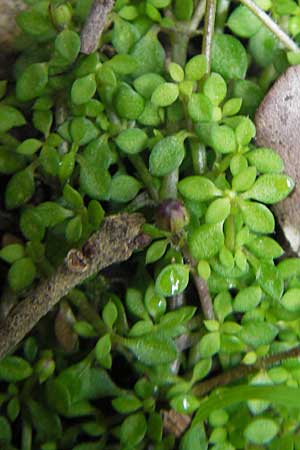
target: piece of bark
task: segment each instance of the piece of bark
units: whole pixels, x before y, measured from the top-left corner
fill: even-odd
[[[293,251],[300,255],[300,193],[299,189],[300,173],[300,65],[291,67],[276,81],[263,100],[257,111],[255,118],[256,132],[256,142],[258,146],[272,148],[278,152],[284,161],[285,167],[285,172],[292,177],[295,183],[295,188],[289,197],[274,206],[273,210],[281,227],[285,237]]]
[[[85,54],[90,54],[94,52],[97,48],[103,31],[105,27],[107,21],[107,17],[113,8],[114,4],[114,0],[94,0],[89,14],[82,30],[81,35],[81,52]]]
[[[144,246],[144,236],[141,232],[141,227],[145,219],[139,214],[121,214],[108,217],[104,220],[100,230],[92,235],[81,250],[71,250],[63,263],[50,278],[43,280],[27,297],[11,310],[4,322],[0,326],[0,360],[15,347],[36,324],[45,315],[65,296],[75,287],[91,276],[114,263],[125,261],[130,257],[134,250]]]

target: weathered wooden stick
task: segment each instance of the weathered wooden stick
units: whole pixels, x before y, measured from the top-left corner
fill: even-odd
[[[144,242],[144,236],[141,232],[141,227],[144,222],[143,216],[137,214],[122,214],[108,217],[104,221],[100,230],[92,235],[81,250],[71,249],[64,262],[50,278],[42,281],[28,296],[15,307],[11,311],[0,327],[0,360],[12,350],[36,324],[44,316],[66,295],[75,287],[91,276],[114,263],[125,261],[130,257],[134,250],[143,246]]]
[[[98,46],[100,38],[106,24],[108,14],[110,13],[113,8],[114,4],[114,0],[94,0],[91,9],[81,33],[81,52],[85,54],[90,54],[96,50]]]

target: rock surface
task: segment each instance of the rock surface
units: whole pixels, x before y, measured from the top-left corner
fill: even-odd
[[[285,165],[285,172],[295,180],[295,188],[291,195],[286,199],[273,207],[274,212],[285,236],[292,250],[300,255],[300,192],[299,188],[300,174],[300,64],[289,68],[274,84],[265,97],[256,113],[255,122],[257,131],[256,140],[257,145],[263,147],[269,147],[275,149],[280,155],[284,161]]]

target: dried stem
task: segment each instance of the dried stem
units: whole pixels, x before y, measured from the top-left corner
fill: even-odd
[[[205,20],[203,37],[202,48],[202,53],[206,56],[207,64],[207,73],[210,73],[211,68],[212,50],[212,43],[214,32],[215,24],[216,10],[216,6],[217,0],[206,0]]]
[[[92,235],[81,250],[71,250],[64,262],[51,277],[43,281],[22,301],[10,312],[0,328],[0,359],[10,352],[36,324],[46,314],[65,296],[75,287],[91,276],[114,263],[127,260],[135,249],[143,246],[143,236],[141,232],[141,227],[144,222],[143,216],[137,214],[122,214],[106,218],[100,230]]]
[[[266,13],[252,0],[240,0],[242,4],[243,4],[263,23],[277,38],[283,45],[286,48],[290,51],[297,52],[299,51],[299,48],[295,42],[280,28],[276,22],[274,22],[272,18]]]
[[[254,374],[260,370],[264,370],[287,359],[299,357],[300,355],[300,347],[295,347],[293,349],[275,354],[262,358],[252,365],[247,366],[245,365],[240,365],[223,373],[196,385],[193,390],[193,394],[202,397],[206,395],[215,388],[222,386],[228,385],[245,377],[245,376]]]
[[[97,48],[99,44],[100,39],[106,23],[108,14],[110,13],[113,8],[114,4],[114,0],[94,0],[89,14],[82,30],[81,35],[81,52],[85,54],[90,54],[94,52]]]

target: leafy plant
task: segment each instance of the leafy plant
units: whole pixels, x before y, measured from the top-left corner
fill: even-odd
[[[72,248],[81,248],[109,214],[142,212],[148,222],[142,227],[146,247],[135,252],[130,261],[89,278],[68,293],[60,303],[11,354],[0,361],[0,447],[5,449],[40,450],[147,449],[213,450],[299,448],[299,360],[299,356],[300,267],[299,258],[277,259],[285,255],[275,231],[276,220],[270,207],[286,198],[294,190],[294,181],[285,173],[282,159],[272,148],[256,147],[253,115],[269,85],[291,64],[298,61],[296,46],[271,19],[272,33],[262,9],[298,39],[299,31],[299,7],[292,1],[259,1],[259,8],[246,0],[238,4],[208,2],[205,15],[203,1],[181,0],[117,0],[99,36],[97,18],[93,28],[89,30],[91,0],[27,0],[27,8],[16,18],[21,31],[16,43],[18,54],[10,77],[0,82],[0,172],[3,177],[3,212],[1,260],[3,291],[1,302],[3,312],[24,299],[55,271]],[[85,51],[87,38],[96,42],[95,50]],[[40,304],[52,294],[42,291]],[[199,51],[199,37],[203,34],[203,50]],[[276,36],[289,48],[285,52]],[[230,385],[243,378],[242,384]]]

